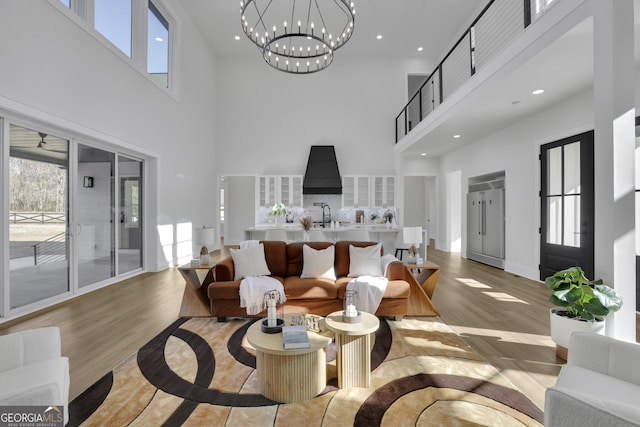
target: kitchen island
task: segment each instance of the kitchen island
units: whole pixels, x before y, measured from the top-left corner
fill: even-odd
[[[332,228],[328,226],[324,228],[316,224],[311,230],[323,231],[327,241],[335,242],[340,241],[349,240],[349,232],[356,230],[365,230],[369,232],[369,240],[382,243],[385,254],[395,254],[396,244],[397,239],[402,240],[402,227],[394,225],[390,229],[381,224],[374,224],[340,223],[340,227]],[[285,240],[291,242],[304,240],[304,231],[300,224],[290,223],[280,225],[272,224],[260,224],[245,230],[245,240],[267,240],[267,232],[270,230],[284,232]],[[420,255],[427,261],[427,247],[428,238],[426,230],[423,227],[423,242],[418,249]]]
[[[311,229],[324,232],[326,241],[336,242],[339,241],[350,240],[349,236],[351,231],[369,231],[369,241],[373,241],[382,243],[385,254],[394,254],[398,232],[402,232],[402,228],[394,226],[388,229],[385,225],[369,224],[356,224],[344,223],[337,227],[333,228],[327,227],[324,228],[317,226]],[[304,241],[304,231],[300,224],[285,224],[281,225],[265,224],[249,228],[245,232],[245,236],[247,240],[267,240],[267,231],[284,231],[287,241]]]

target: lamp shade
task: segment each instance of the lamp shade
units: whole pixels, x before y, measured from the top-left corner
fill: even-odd
[[[201,228],[196,228],[194,231],[194,242],[199,245],[203,245],[205,246],[214,244],[214,227],[203,227]]]
[[[422,227],[403,227],[403,242],[406,244],[417,245],[422,243]]]

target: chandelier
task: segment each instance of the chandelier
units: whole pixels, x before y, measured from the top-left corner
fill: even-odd
[[[306,74],[318,72],[326,68],[333,62],[334,52],[348,42],[353,33],[355,13],[354,3],[342,0],[241,0],[241,23],[244,33],[262,52],[263,58],[267,64],[280,71],[296,74]]]

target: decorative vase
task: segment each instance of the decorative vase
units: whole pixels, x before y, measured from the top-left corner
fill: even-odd
[[[587,332],[604,335],[605,331],[605,319],[593,321],[585,321],[556,314],[567,310],[560,307],[550,308],[550,331],[552,340],[556,343],[556,355],[565,361],[567,357],[567,350],[572,332]]]
[[[275,216],[275,222],[276,226],[282,226],[284,218],[284,216],[282,215],[279,215]]]
[[[306,230],[304,230],[303,233],[303,241],[305,242],[309,242],[309,232]]]

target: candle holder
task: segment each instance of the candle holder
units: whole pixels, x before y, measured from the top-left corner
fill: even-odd
[[[342,318],[343,322],[348,323],[357,323],[361,322],[361,313],[357,310],[356,301],[357,291],[353,290],[346,290],[344,300],[344,309]]]
[[[284,317],[283,302],[280,295],[280,292],[275,289],[268,291],[264,294],[263,307],[267,309],[267,317],[261,321],[261,331],[264,333],[272,334],[281,332],[284,325]]]

